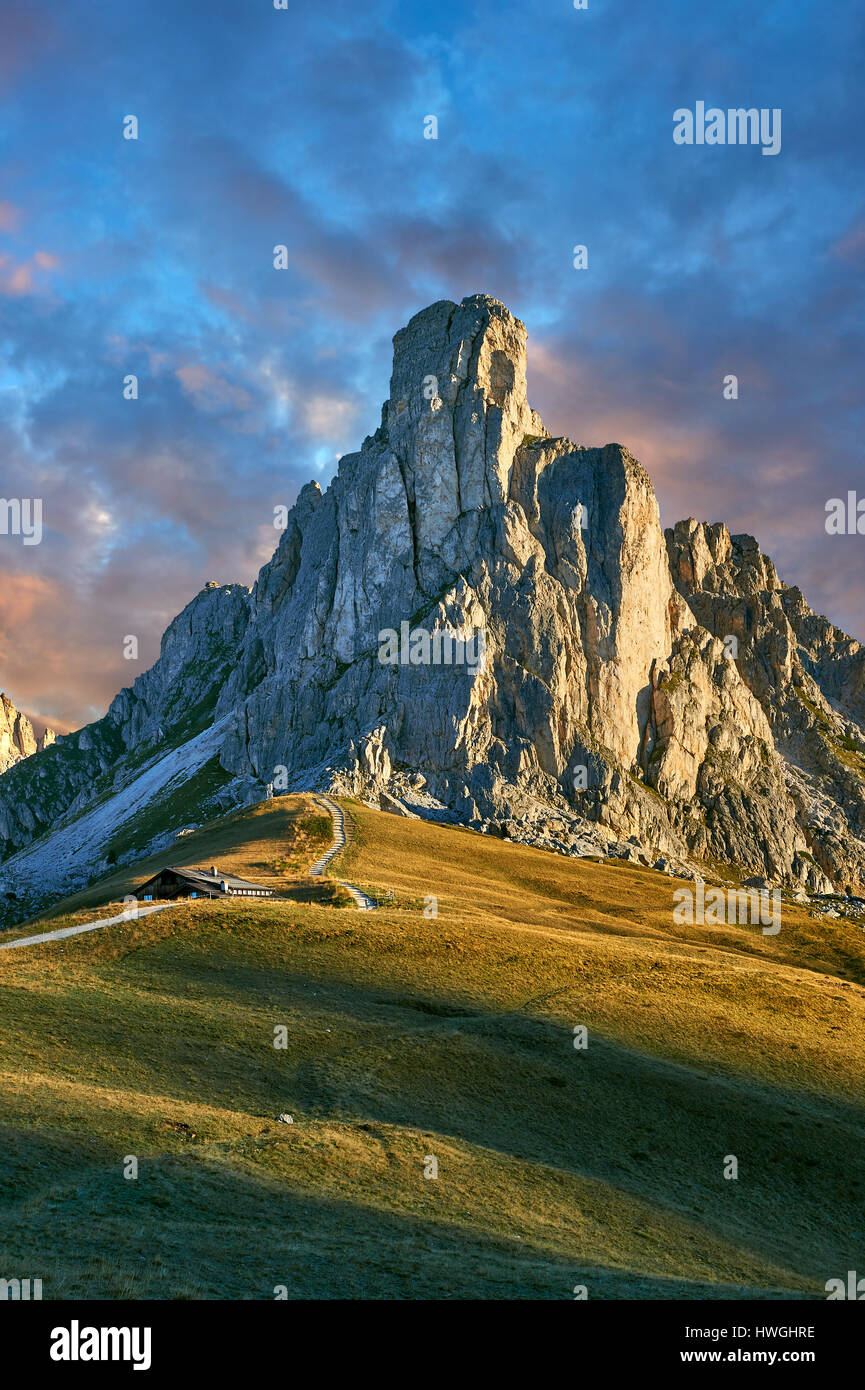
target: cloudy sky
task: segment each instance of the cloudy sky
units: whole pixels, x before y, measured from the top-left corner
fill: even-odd
[[[807,0],[736,0],[698,7],[692,0],[592,0],[579,12],[570,0],[292,1],[281,11],[267,0],[65,0],[58,6],[0,0],[0,496],[44,499],[43,543],[0,535],[0,684],[21,707],[66,729],[102,715],[112,695],[155,659],[163,628],[207,580],[250,582],[277,542],[272,512],[312,476],[326,486],[337,459],[376,427],[388,386],[392,333],[428,302],[482,291],[504,301],[529,326],[529,394],[550,430],[584,444],[625,443],[653,474],[665,525],[688,514],[752,533],[815,607],[864,640],[865,537],[825,534],[826,499],[865,487],[863,449],[865,178],[861,147],[865,10]],[[782,151],[673,144],[673,110],[696,105],[782,109]],[[141,661],[123,660],[125,635],[139,635]],[[122,399],[125,374],[139,376],[139,400]],[[725,374],[739,376],[739,400],[723,400]],[[589,269],[573,269],[574,244],[589,247]],[[273,270],[274,245],[288,246],[289,269]],[[139,140],[123,140],[123,118],[138,117]],[[428,114],[438,117],[438,140],[422,138]]]

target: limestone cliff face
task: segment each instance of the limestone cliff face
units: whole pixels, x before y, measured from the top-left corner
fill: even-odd
[[[4,693],[0,695],[0,772],[6,771],[10,767],[36,751],[37,743],[32,727],[28,718],[16,709],[11,700]]]
[[[688,614],[671,580],[654,491],[642,467],[619,445],[593,450],[549,438],[525,399],[525,328],[496,302],[477,296],[458,306],[444,301],[419,315],[395,338],[394,371],[381,426],[357,454],[342,457],[338,476],[324,497],[313,484],[303,490],[276,555],[258,579],[240,663],[220,698],[218,714],[238,708],[240,693],[264,670],[226,754],[233,768],[267,779],[278,764],[294,773],[344,757],[350,744],[372,737],[382,743],[381,780],[396,763],[422,771],[433,794],[469,817],[492,812],[506,785],[555,790],[573,774],[570,764],[601,745],[628,768],[637,760],[650,697],[651,662],[663,661]],[[410,618],[414,625],[485,630],[487,658],[483,672],[428,666],[383,666],[378,659],[378,633]]]
[[[49,727],[38,739],[27,716],[18,710],[3,692],[0,696],[0,773],[5,772],[23,759],[51,744],[55,738],[54,732]]]
[[[750,535],[730,535],[724,525],[707,526],[689,519],[667,532],[671,568],[676,584],[703,626],[719,638],[737,638],[736,668],[764,715],[785,785],[774,801],[774,815],[785,822],[775,859],[778,873],[789,866],[795,878],[805,881],[823,876],[836,882],[862,882],[865,877],[865,652],[860,644],[811,611],[798,588],[789,588],[778,579],[773,565]],[[756,825],[750,830],[757,839],[772,842],[771,827]]]
[[[273,558],[251,592],[235,586],[205,590],[168,629],[158,664],[115,699],[105,719],[31,760],[44,774],[26,779],[15,768],[0,782],[0,830],[10,854],[59,814],[87,805],[99,776],[116,786],[130,779],[133,761],[215,723],[221,761],[240,800],[257,799],[269,782],[281,789],[328,787],[570,850],[642,854],[725,860],[743,872],[815,888],[865,877],[865,660],[858,644],[812,613],[797,590],[785,588],[752,539],[688,521],[663,534],[651,480],[623,446],[588,448],[550,437],[525,398],[526,330],[502,305],[482,295],[455,304],[443,300],[417,315],[395,338],[393,372],[379,427],[357,453],[342,456],[337,477],[323,495],[315,482],[303,487]],[[380,636],[403,625],[425,632],[484,633],[485,659],[478,663],[382,662]]]

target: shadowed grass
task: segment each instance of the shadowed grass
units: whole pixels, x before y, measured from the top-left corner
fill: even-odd
[[[792,908],[775,939],[752,928],[673,927],[671,881],[649,871],[579,862],[351,806],[357,833],[334,869],[418,902],[435,895],[438,917],[407,907],[361,914],[303,902],[195,902],[64,942],[0,954],[0,1271],[44,1278],[45,1296],[271,1298],[282,1283],[292,1297],[445,1298],[567,1298],[584,1282],[591,1298],[822,1297],[825,1281],[853,1267],[862,1243],[865,1022],[861,937],[851,923],[818,924]],[[309,814],[302,798],[246,819],[246,843],[222,844],[242,872],[279,856],[290,818]],[[575,1050],[573,1028],[588,1028],[588,1048]],[[128,1155],[139,1158],[138,1179],[122,1176]],[[738,1159],[738,1180],[722,1176],[729,1155]],[[437,1179],[423,1177],[430,1156],[438,1163]],[[281,1026],[288,1046],[273,1046]]]

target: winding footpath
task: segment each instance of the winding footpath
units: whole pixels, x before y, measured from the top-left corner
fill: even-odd
[[[9,942],[0,942],[0,949],[10,949],[38,944],[62,939],[91,931],[141,918],[174,905],[172,902],[147,907],[131,908],[113,917],[17,939]]]
[[[324,795],[316,795],[315,802],[328,811],[333,821],[334,837],[332,845],[309,870],[310,876],[321,877],[330,861],[344,848],[347,842],[345,827],[345,814],[339,805]],[[347,890],[361,911],[375,910],[375,904],[371,899],[353,884],[342,880],[334,880],[341,886]]]
[[[173,901],[151,906],[125,910],[121,914],[111,917],[9,941],[0,941],[0,950],[30,946],[70,937],[137,919],[174,906]],[[328,811],[332,818],[334,829],[334,839],[331,846],[312,867],[309,871],[310,876],[321,877],[330,861],[346,846],[345,816],[341,806],[324,796],[316,796],[315,801]],[[361,911],[375,910],[375,903],[353,884],[342,880],[334,880],[347,890]]]

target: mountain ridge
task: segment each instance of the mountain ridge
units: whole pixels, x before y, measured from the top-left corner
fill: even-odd
[[[55,741],[56,735],[53,729],[46,725],[41,734],[37,734],[30,718],[16,707],[13,702],[4,692],[0,692],[0,774],[24,759],[49,746]]]
[[[618,854],[667,867],[705,861],[811,892],[860,884],[865,876],[865,656],[860,644],[811,611],[798,589],[784,586],[754,539],[690,518],[663,532],[651,479],[623,445],[590,448],[550,435],[526,398],[526,328],[497,300],[478,295],[429,305],[395,335],[393,372],[379,427],[354,454],[345,454],[325,494],[314,481],[302,487],[275,552],[252,586],[210,585],[168,627],[157,663],[114,699],[107,715],[0,778],[0,879],[27,900],[40,836],[55,839],[57,819],[81,816],[100,798],[113,802],[136,783],[136,767],[163,768],[163,789],[191,766],[180,750],[209,728],[204,745],[225,776],[201,813],[260,801],[269,791],[327,790],[577,854]],[[407,621],[426,630],[484,631],[486,657],[481,669],[382,663],[379,635]],[[105,844],[93,843],[92,873],[104,863]]]

